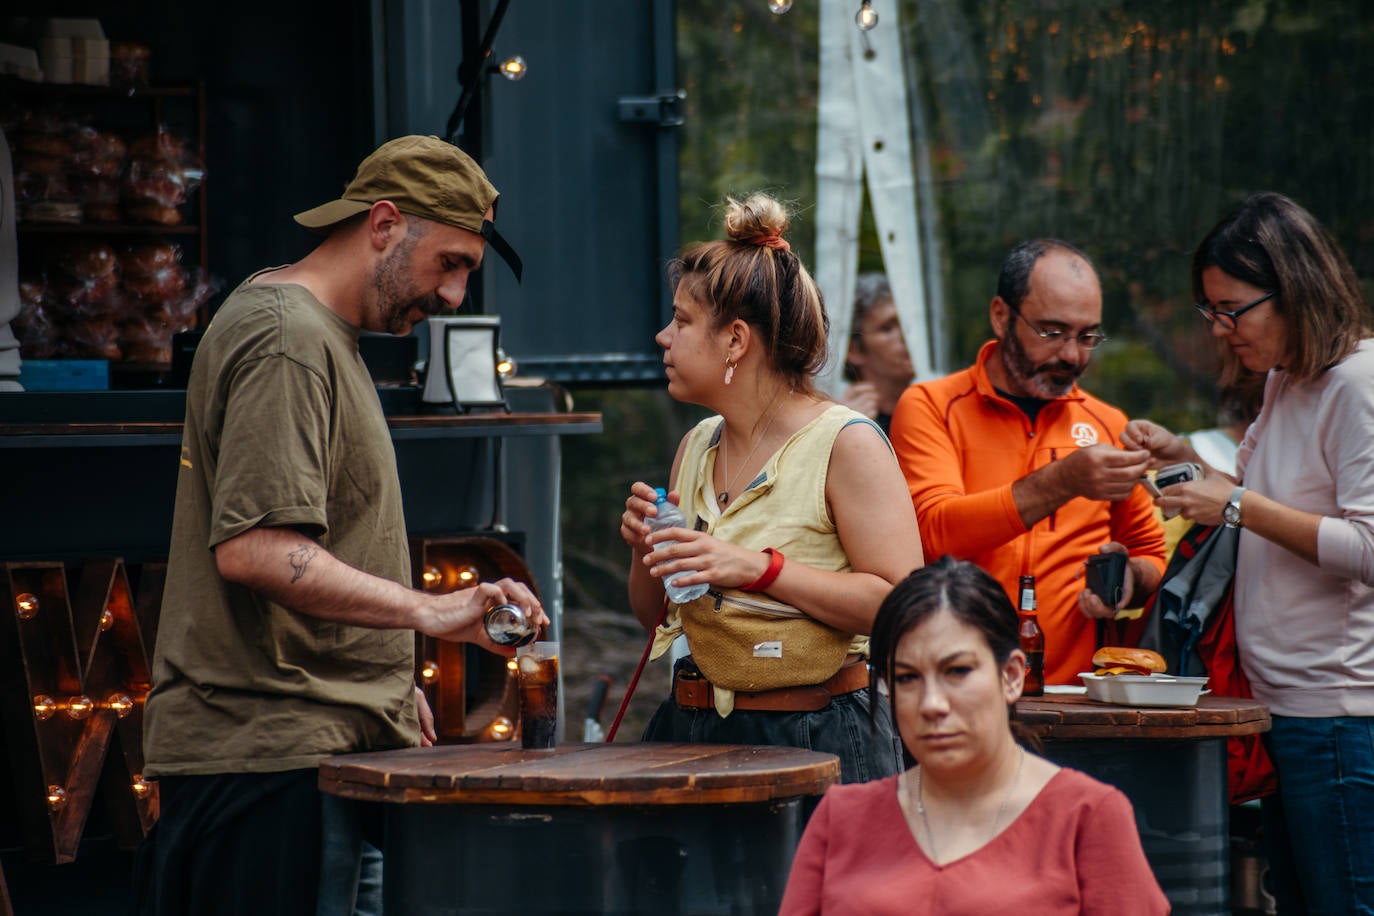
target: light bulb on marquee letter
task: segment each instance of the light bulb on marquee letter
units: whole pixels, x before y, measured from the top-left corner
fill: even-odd
[[[83,696],[73,696],[68,699],[66,705],[66,712],[69,717],[76,720],[80,720],[88,718],[94,710],[95,705],[89,697]]]
[[[421,576],[424,589],[432,591],[438,589],[442,585],[443,579],[442,571],[436,566],[430,565],[425,568]]]
[[[30,593],[21,593],[16,598],[16,615],[21,620],[29,620],[37,615],[39,608],[39,599],[34,595]]]
[[[43,695],[38,695],[34,697],[33,705],[35,717],[40,721],[45,721],[51,718],[58,710],[60,706],[51,696]]]

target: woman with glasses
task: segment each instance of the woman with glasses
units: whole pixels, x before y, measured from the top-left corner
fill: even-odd
[[[1193,257],[1192,276],[1198,311],[1224,347],[1224,383],[1233,380],[1242,369],[1268,373],[1261,411],[1240,446],[1235,477],[1211,470],[1204,479],[1167,488],[1157,504],[1196,521],[1240,529],[1234,591],[1236,637],[1242,665],[1255,695],[1271,709],[1274,725],[1265,739],[1279,779],[1279,793],[1264,800],[1265,832],[1279,913],[1374,913],[1374,592],[1374,332],[1358,281],[1344,254],[1312,214],[1279,193],[1260,193],[1247,199],[1208,234]],[[1155,424],[1137,420],[1128,425],[1122,439],[1149,450],[1158,464],[1199,458],[1185,441]]]

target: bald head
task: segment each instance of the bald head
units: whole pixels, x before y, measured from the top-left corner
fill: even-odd
[[[1042,238],[1023,242],[1011,250],[1004,260],[999,273],[996,295],[1013,308],[1019,309],[1023,301],[1030,292],[1034,270],[1046,255],[1055,254],[1054,262],[1064,262],[1075,264],[1078,271],[1088,273],[1096,283],[1096,271],[1089,257],[1077,247],[1067,242],[1051,238]]]

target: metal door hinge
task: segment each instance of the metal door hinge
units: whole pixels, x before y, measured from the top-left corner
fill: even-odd
[[[673,127],[683,125],[685,118],[684,105],[686,93],[680,89],[673,93],[653,96],[633,96],[623,97],[618,100],[618,114],[620,122],[656,124],[661,127]]]

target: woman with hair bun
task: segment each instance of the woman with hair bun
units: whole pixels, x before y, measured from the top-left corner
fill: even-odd
[[[902,474],[886,439],[871,420],[818,394],[813,379],[825,361],[828,319],[816,284],[784,237],[789,214],[779,202],[763,194],[728,200],[724,224],[728,239],[691,245],[669,268],[675,294],[672,320],[655,338],[664,351],[669,393],[677,400],[706,406],[717,414],[690,430],[679,446],[669,477],[669,499],[680,504],[687,526],[651,533],[647,519],[656,515],[654,488],[634,482],[622,518],[621,535],[633,550],[629,584],[630,605],[645,628],[656,629],[655,658],[684,632],[691,654],[675,663],[672,692],[646,729],[645,740],[788,745],[839,755],[843,781],[863,781],[897,772],[900,750],[886,717],[873,729],[868,721],[867,636],[879,605],[894,583],[923,563],[919,534]],[[674,585],[711,584],[707,595],[680,605],[667,602],[662,577],[687,571]]]

